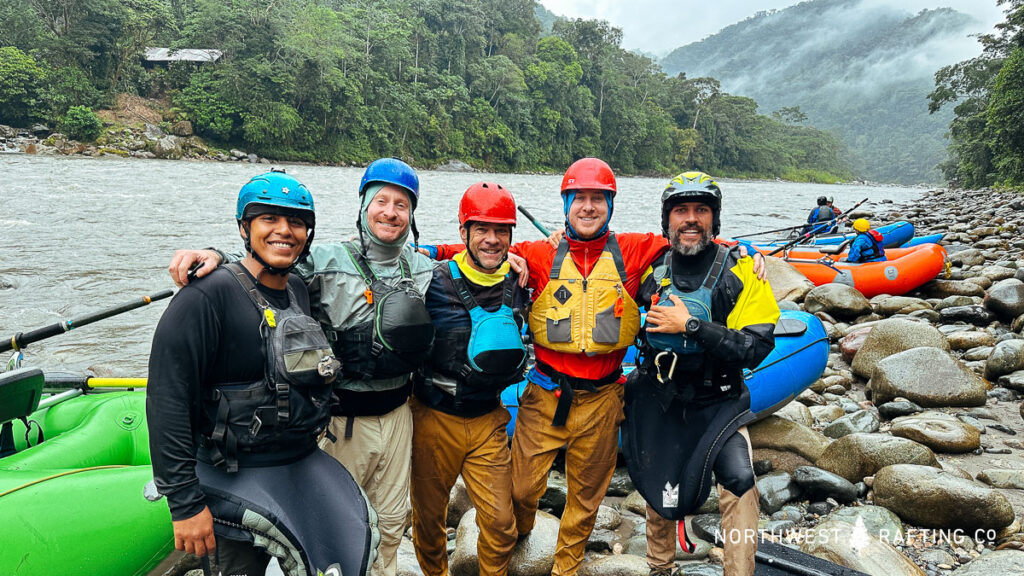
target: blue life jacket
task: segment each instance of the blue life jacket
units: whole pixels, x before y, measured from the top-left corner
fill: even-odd
[[[502,304],[496,311],[488,312],[477,303],[470,291],[455,262],[449,261],[449,267],[454,285],[471,318],[471,331],[466,350],[466,356],[469,367],[472,371],[486,375],[499,376],[506,375],[512,372],[520,373],[526,360],[526,350],[523,344],[519,325],[516,323],[512,306],[514,285],[507,276],[503,282],[503,291]]]

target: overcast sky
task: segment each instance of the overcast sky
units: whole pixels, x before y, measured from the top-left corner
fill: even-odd
[[[675,48],[702,39],[761,10],[780,9],[796,4],[796,0],[539,0],[545,7],[557,15],[573,18],[603,19],[624,30],[624,48],[653,53],[660,57]],[[913,14],[925,8],[950,7],[962,12],[974,15],[988,29],[1004,17],[995,0],[865,0],[865,3],[879,3],[894,7],[901,6]]]

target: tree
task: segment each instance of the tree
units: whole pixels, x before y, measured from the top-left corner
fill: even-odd
[[[45,73],[32,57],[14,47],[0,47],[0,121],[22,126],[36,115],[39,102],[39,87]]]

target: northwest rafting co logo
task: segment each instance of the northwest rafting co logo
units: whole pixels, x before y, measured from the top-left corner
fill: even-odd
[[[665,508],[674,508],[678,506],[679,494],[679,485],[672,486],[669,482],[667,482],[663,491],[663,502],[662,506]]]

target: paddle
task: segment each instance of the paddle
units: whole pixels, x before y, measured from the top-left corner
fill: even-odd
[[[52,389],[68,389],[79,388],[83,389],[110,388],[146,388],[148,379],[144,377],[95,377],[70,373],[45,373],[45,387]]]
[[[549,237],[551,235],[550,231],[533,216],[523,205],[519,204],[518,209],[523,215],[527,217],[530,221],[545,237]]]
[[[98,312],[90,314],[77,318],[60,322],[25,333],[19,332],[5,342],[0,342],[0,353],[12,350],[18,351],[35,342],[70,331],[78,327],[82,326],[139,308],[155,301],[173,296],[173,291],[165,290],[151,296],[144,296],[140,299],[129,302]]]
[[[773,256],[778,253],[791,248],[799,243],[804,242],[823,232],[823,230],[813,229],[809,233],[803,234],[770,252],[767,256]],[[846,218],[848,214],[857,208],[869,199],[866,197],[858,203],[842,213],[836,218],[836,223]],[[830,224],[826,229],[831,226],[831,222]]]

